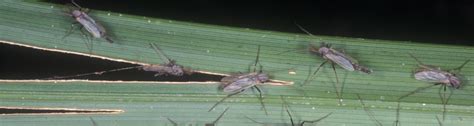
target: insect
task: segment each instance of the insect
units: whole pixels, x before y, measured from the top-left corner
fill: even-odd
[[[373,112],[371,111],[370,110],[365,104],[362,99],[360,95],[358,94],[356,94],[364,110],[370,118],[376,125],[377,126],[383,126],[381,122],[376,119]]]
[[[297,122],[297,124],[295,125],[295,123],[291,114],[290,110],[288,109],[289,107],[285,100],[284,101],[283,96],[280,96],[281,100],[282,100],[282,104],[286,111],[290,119],[291,124],[292,126],[302,126],[306,123],[317,123],[322,120],[328,117],[332,114],[332,112],[327,114],[324,116],[320,118],[315,120],[308,121],[304,120],[306,121]],[[265,123],[259,122],[247,116],[244,116],[248,119],[255,123],[263,124],[267,124]]]
[[[193,72],[190,68],[186,68],[178,64],[176,64],[176,61],[168,58],[155,44],[151,43],[150,42],[150,47],[154,49],[155,51],[160,57],[165,62],[161,64],[153,64],[147,65],[135,66],[120,68],[110,70],[102,71],[87,73],[68,76],[55,77],[47,78],[48,79],[57,79],[68,78],[85,76],[92,75],[100,75],[106,73],[115,72],[132,69],[136,69],[137,68],[144,71],[156,72],[155,76],[167,75],[178,76],[183,76],[184,74],[189,75],[193,73]]]
[[[155,65],[154,64],[146,65],[141,68],[143,71],[147,71],[156,72],[155,76],[165,75],[182,76],[185,74],[192,74],[192,70],[188,69],[190,68],[185,68],[182,66],[178,64],[176,64],[176,61],[168,58],[155,44],[151,43],[150,44],[150,45],[160,57],[164,61],[166,61],[163,64]]]
[[[360,71],[368,74],[372,73],[372,70],[366,67],[359,64],[358,61],[348,55],[344,53],[344,51],[340,52],[332,48],[330,44],[327,44],[323,42],[319,48],[311,44],[309,44],[309,51],[312,53],[316,53],[325,60],[320,64],[317,68],[305,81],[302,86],[307,84],[307,83],[312,81],[316,76],[322,66],[326,64],[328,62],[330,62],[336,78],[336,94],[339,99],[340,103],[342,98],[338,89],[339,81],[335,68],[335,64],[339,65],[341,67],[346,70],[351,71]],[[296,24],[301,30],[308,34],[312,36],[314,36],[300,25]]]
[[[206,123],[205,126],[215,126],[218,121],[222,118],[224,114],[228,111],[229,107],[227,107],[218,117],[218,118],[211,123]],[[166,119],[171,122],[173,125],[174,126],[178,126],[178,123],[177,123],[171,119],[169,118]]]
[[[94,38],[103,38],[110,43],[114,43],[112,39],[108,36],[106,31],[104,27],[99,23],[97,22],[86,13],[88,13],[88,9],[84,9],[80,6],[73,0],[71,0],[71,2],[76,8],[71,9],[70,7],[69,12],[67,15],[70,16],[75,19],[76,22],[74,22],[70,29],[67,33],[63,38],[63,39],[72,33],[75,24],[79,23],[80,24],[80,28],[81,33],[87,37],[87,36],[82,29],[85,28],[88,33]],[[86,46],[87,45],[89,49],[92,49],[92,43],[91,38],[87,38],[87,40],[91,42],[89,46],[86,42]]]
[[[443,120],[445,119],[446,109],[446,105],[448,102],[452,94],[452,89],[459,89],[462,85],[461,79],[458,76],[458,74],[465,65],[470,62],[470,60],[466,60],[463,64],[456,68],[449,70],[443,70],[439,67],[431,65],[424,64],[411,54],[408,54],[418,63],[418,67],[415,71],[413,76],[417,80],[433,83],[434,84],[426,87],[421,87],[409,93],[404,95],[399,98],[398,99],[399,104],[402,99],[414,94],[425,89],[438,85],[441,85],[439,89],[439,95],[441,99],[441,101],[443,105]],[[399,106],[398,104],[397,113],[397,118],[396,122],[398,125],[399,121],[398,118],[400,105]],[[446,91],[447,87],[453,87],[448,89],[450,89],[450,93],[447,97],[446,95]]]
[[[225,77],[221,79],[221,84],[218,88],[229,95],[223,98],[211,107],[209,110],[210,111],[215,108],[215,107],[226,99],[232,96],[240,93],[244,91],[249,88],[256,88],[259,93],[259,97],[262,107],[267,115],[268,115],[265,106],[263,102],[263,99],[261,91],[257,86],[258,84],[262,84],[265,82],[269,81],[269,75],[264,73],[262,73],[262,65],[258,62],[259,60],[260,46],[259,44],[253,72],[249,73],[245,73],[237,74]],[[256,67],[258,63],[260,66],[260,71],[256,73]]]

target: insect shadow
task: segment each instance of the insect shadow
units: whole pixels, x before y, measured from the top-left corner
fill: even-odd
[[[93,72],[89,73],[79,74],[67,76],[59,76],[48,78],[45,79],[58,79],[69,78],[85,76],[94,75],[100,75],[106,73],[115,72],[132,69],[139,69],[144,71],[155,72],[154,76],[164,76],[162,75],[168,76],[166,75],[177,76],[189,75],[193,74],[193,70],[191,68],[183,67],[183,66],[176,63],[176,61],[169,58],[153,43],[149,43],[151,48],[160,56],[164,62],[165,63],[159,64],[154,64],[135,66],[127,67],[114,69],[110,70]]]
[[[353,58],[346,54],[344,50],[340,51],[342,52],[336,50],[331,47],[331,44],[326,43],[322,42],[320,47],[319,48],[311,44],[308,45],[309,52],[315,54],[316,54],[321,57],[325,60],[320,64],[312,74],[311,75],[310,73],[301,86],[303,86],[312,81],[315,79],[321,67],[325,65],[326,63],[330,62],[336,78],[336,83],[334,87],[335,87],[336,94],[339,99],[339,104],[341,104],[342,98],[341,91],[343,90],[338,88],[340,83],[338,75],[336,71],[335,64],[336,64],[344,69],[348,71],[361,71],[361,72],[369,74],[373,72],[372,70],[366,67],[359,64],[357,60]],[[300,25],[295,23],[298,27],[300,29],[306,33],[311,36],[315,36],[309,32],[301,26]]]
[[[217,122],[222,118],[224,114],[228,111],[229,107],[228,107],[217,117],[218,118],[213,121],[214,122],[209,123],[205,123],[205,126],[216,126]],[[178,123],[167,117],[166,117],[168,121],[170,121],[173,125],[174,126],[178,126]]]
[[[381,122],[376,119],[374,114],[373,111],[372,111],[367,107],[363,101],[363,100],[359,94],[356,94],[364,110],[370,118],[375,124],[377,126],[383,126]]]
[[[290,111],[289,109],[289,105],[287,103],[284,99],[283,96],[280,96],[282,103],[282,109],[284,108],[289,117],[291,125],[292,126],[302,126],[307,123],[317,123],[322,120],[328,117],[332,114],[332,112],[327,114],[324,116],[318,119],[314,120],[305,120],[298,122],[294,123],[296,122],[294,121]],[[244,116],[248,119],[255,123],[263,124],[267,124],[269,123],[265,123],[257,121],[247,116]],[[269,125],[277,125],[273,123],[271,124]],[[285,125],[287,124],[282,124]]]
[[[222,78],[220,82],[219,89],[228,94],[228,95],[223,98],[212,106],[208,111],[212,110],[226,99],[232,96],[240,93],[250,88],[254,88],[258,91],[259,95],[259,99],[262,107],[267,115],[268,115],[267,111],[263,102],[263,98],[261,90],[259,89],[257,85],[259,84],[263,84],[264,82],[268,82],[270,78],[268,74],[262,72],[263,66],[259,63],[260,45],[258,45],[257,55],[256,58],[255,62],[253,66],[254,67],[253,72],[247,73],[243,73],[235,74]],[[260,69],[257,73],[256,68],[258,63]]]
[[[96,38],[102,38],[109,42],[110,43],[114,43],[114,41],[110,38],[105,29],[102,25],[88,15],[89,10],[85,9],[80,6],[73,0],[71,0],[71,2],[73,6],[68,8],[66,15],[70,16],[70,17],[74,18],[75,22],[71,24],[71,28],[67,31],[66,35],[63,36],[62,39],[63,40],[68,36],[73,33],[76,24],[80,24],[79,29],[83,35],[86,39],[87,40],[85,44],[89,50],[89,52],[92,52],[93,46],[93,39]],[[83,29],[85,29],[90,35],[86,34]]]
[[[453,89],[459,89],[462,85],[462,83],[458,73],[460,73],[462,68],[468,63],[470,62],[470,59],[465,61],[463,64],[456,68],[449,70],[443,70],[439,67],[425,64],[418,60],[416,57],[409,53],[410,56],[418,63],[418,67],[415,71],[413,75],[416,80],[433,83],[433,84],[425,87],[421,87],[398,98],[397,114],[396,117],[395,125],[399,125],[400,123],[399,118],[400,112],[399,114],[400,108],[400,101],[405,98],[416,93],[434,86],[441,85],[438,92],[440,97],[441,102],[443,105],[442,120],[444,121],[445,120],[446,108],[446,104],[448,104],[448,102],[453,93]],[[448,88],[449,92],[448,96],[446,96],[446,91],[447,87],[451,87],[452,88]]]

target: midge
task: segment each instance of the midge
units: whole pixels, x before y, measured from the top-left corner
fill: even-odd
[[[181,65],[177,64],[176,65],[176,61],[169,58],[154,44],[152,43],[150,43],[150,45],[160,57],[163,61],[166,61],[162,64],[156,65],[154,64],[146,65],[140,68],[144,71],[156,72],[155,76],[165,75],[182,76],[185,74],[189,75],[193,72],[190,68],[186,68]]]
[[[368,74],[372,73],[372,70],[366,67],[359,64],[357,60],[344,53],[344,51],[340,52],[332,48],[331,49],[331,45],[323,42],[319,48],[311,44],[309,44],[309,48],[308,48],[311,53],[315,53],[317,54],[324,59],[325,59],[317,68],[305,81],[302,86],[305,85],[310,82],[315,78],[321,67],[327,63],[328,62],[330,62],[336,78],[336,93],[338,98],[342,100],[341,95],[338,89],[337,88],[338,83],[339,85],[339,80],[335,68],[335,64],[336,64],[348,71],[360,71]],[[296,24],[301,30],[310,35],[313,36],[312,34],[302,27],[300,25]]]
[[[413,75],[416,80],[418,80],[432,83],[434,84],[426,87],[421,87],[409,93],[398,98],[399,101],[407,97],[425,89],[432,87],[432,86],[441,85],[439,91],[439,95],[441,99],[441,101],[443,105],[443,120],[445,119],[446,109],[446,105],[448,101],[452,94],[452,88],[457,89],[459,89],[462,85],[462,81],[458,75],[463,67],[470,61],[470,59],[465,61],[463,64],[456,68],[449,70],[443,70],[439,67],[431,65],[424,64],[411,54],[408,54],[418,63],[418,67],[415,71]],[[453,87],[451,88],[450,89],[450,93],[447,97],[446,94],[446,88],[449,87]],[[397,117],[399,114],[399,107],[397,110]],[[397,119],[396,123],[398,124],[399,123],[398,116]],[[444,90],[442,94],[441,90]]]
[[[106,73],[114,72],[132,69],[136,69],[137,68],[144,71],[154,72],[156,73],[154,76],[168,75],[175,76],[191,75],[194,72],[190,68],[186,68],[181,65],[177,64],[176,65],[176,61],[169,58],[154,44],[150,42],[150,47],[154,49],[154,50],[160,57],[165,62],[161,64],[153,64],[138,66],[127,67],[109,70],[82,74],[73,75],[69,76],[65,76],[48,78],[49,79],[58,79],[65,78],[78,77],[92,75],[100,75]]]
[[[216,126],[216,123],[222,118],[224,114],[228,111],[229,107],[227,107],[218,117],[218,118],[211,123],[205,123],[205,126]],[[177,123],[171,119],[169,118],[166,119],[171,122],[173,125],[174,126],[178,126],[178,123]]]
[[[291,124],[291,126],[302,126],[306,123],[317,123],[324,119],[328,117],[332,114],[332,112],[325,115],[325,116],[318,118],[320,119],[312,120],[304,120],[300,122],[295,123],[292,116],[287,103],[286,102],[283,98],[283,96],[280,96],[281,100],[282,100],[282,104],[285,109],[287,114],[288,114]],[[265,123],[259,122],[247,116],[244,116],[248,119],[255,123],[263,124],[265,125],[268,123]],[[272,123],[269,125],[277,125],[276,123]]]
[[[268,115],[265,106],[263,102],[263,99],[261,91],[257,86],[258,84],[262,84],[269,81],[269,75],[264,73],[262,73],[262,65],[258,62],[259,60],[260,46],[259,44],[253,72],[249,73],[244,73],[236,74],[225,77],[221,79],[221,84],[218,88],[229,95],[223,98],[211,107],[209,110],[210,111],[216,107],[219,104],[225,100],[225,99],[242,92],[249,88],[256,88],[259,93],[259,97],[262,107],[267,115]],[[256,72],[257,63],[258,65],[259,64],[260,68],[259,72]]]
[[[82,28],[85,28],[87,32],[91,34],[93,38],[103,38],[108,41],[108,42],[113,43],[113,42],[107,34],[106,30],[105,29],[102,25],[97,22],[86,13],[88,13],[88,9],[84,9],[76,3],[75,2],[74,0],[71,0],[71,2],[76,8],[71,9],[70,7],[69,12],[70,13],[66,14],[74,18],[76,22],[72,24],[78,23],[81,24],[80,29],[81,33],[85,35],[86,35],[82,30]],[[68,32],[63,38],[64,38],[71,34],[74,27],[75,26],[71,25],[71,29]],[[92,47],[92,43],[91,43],[90,47],[91,49]]]

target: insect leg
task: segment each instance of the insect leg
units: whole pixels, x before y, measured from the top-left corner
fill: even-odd
[[[331,112],[322,117],[316,120],[308,121],[303,121],[300,126],[303,126],[305,122],[306,123],[316,123],[328,117],[333,113]]]
[[[446,103],[447,105],[450,98],[451,97],[453,92],[451,88],[450,90],[450,94],[446,97],[446,87],[448,86],[444,85],[440,87],[439,91],[439,95],[441,99],[441,101],[443,105],[443,121],[445,120],[446,108]],[[441,90],[444,89],[443,93],[441,95]]]
[[[425,65],[420,61],[415,57],[415,56],[410,53],[407,53],[413,58],[414,58],[417,63],[421,65]]]
[[[295,25],[301,30],[307,34],[311,36],[315,36],[312,34],[300,25],[298,23],[294,22]]]
[[[266,109],[265,105],[263,101],[263,98],[261,90],[256,86],[256,85],[252,87],[256,88],[259,93],[259,99],[261,103],[262,107],[263,108],[266,115],[268,115],[268,113]]]
[[[373,112],[368,109],[370,108],[366,107],[366,106],[359,94],[356,94],[364,110],[371,119],[372,120],[376,123],[377,126],[382,126],[382,125],[375,117]]]
[[[397,101],[398,102],[396,114],[396,121],[394,123],[395,126],[397,126],[401,125],[399,120],[400,112],[400,103],[402,99],[414,94],[420,91],[430,88],[434,86],[438,85],[440,84],[434,84],[429,86],[423,87],[417,88],[417,89],[413,91],[398,98]]]
[[[468,63],[470,62],[470,58],[469,60],[467,60],[460,66],[456,68],[452,69],[453,70],[457,70],[457,72],[460,72],[463,67]]]
[[[307,77],[308,78],[304,81],[303,85],[300,86],[303,86],[310,82],[314,79],[315,79],[316,75],[322,66],[328,62],[328,60],[325,61],[318,66],[315,72],[314,71],[312,75]]]
[[[224,111],[225,112],[222,112],[218,118],[211,123],[213,124],[208,124],[214,126],[221,118],[226,112],[229,108],[228,106]],[[208,125],[207,123],[206,126]]]
[[[168,117],[165,118],[173,124],[173,126],[178,126],[178,124],[174,121]]]
[[[208,111],[209,112],[215,108],[215,107],[221,103],[226,99],[230,97],[239,93],[241,92],[235,92],[237,93],[230,94],[223,98],[212,106]]]
[[[144,66],[134,66],[130,67],[127,67],[115,69],[105,71],[101,71],[88,73],[73,75],[67,76],[54,77],[46,78],[44,78],[48,80],[49,79],[60,79],[67,78],[78,77],[92,75],[100,75],[105,73],[114,72],[126,70],[131,69],[143,67]]]
[[[283,106],[281,107],[284,107],[286,111],[290,118],[290,123],[291,121],[292,126],[294,126],[294,121],[290,112],[288,108],[288,104],[286,102],[283,98],[284,97],[280,95],[281,101],[282,99],[282,104]]]
[[[339,99],[339,104],[342,105],[342,98],[341,93],[338,88],[339,84],[339,80],[337,74],[334,64],[333,62],[331,65],[333,69],[336,79],[336,84],[334,85],[336,92],[337,96]]]
[[[441,120],[440,120],[438,116],[435,116],[438,122],[439,126],[443,126],[443,124]]]
[[[157,44],[152,43],[149,43],[150,45],[154,50],[160,57],[164,62],[165,60],[165,64],[168,64],[172,63],[172,60],[167,57],[156,45]]]
[[[91,117],[88,118],[91,120],[93,126],[98,126],[98,125],[95,120]]]
[[[414,94],[420,91],[430,88],[434,86],[438,85],[440,84],[434,84],[429,86],[423,87],[417,88],[417,89],[413,91],[398,98],[398,100],[402,100],[402,99]]]

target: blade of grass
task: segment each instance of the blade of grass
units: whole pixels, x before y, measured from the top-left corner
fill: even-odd
[[[417,65],[408,55],[408,51],[421,59],[424,63],[437,65],[447,69],[457,67],[469,58],[474,58],[474,47],[428,44],[407,42],[324,36],[316,36],[312,37],[305,35],[200,24],[91,10],[91,15],[103,24],[113,36],[117,44],[111,44],[99,39],[94,40],[94,55],[143,63],[162,63],[161,59],[148,47],[148,43],[156,43],[170,58],[174,59],[180,64],[199,70],[220,73],[246,72],[249,64],[254,61],[257,45],[262,45],[260,59],[265,71],[270,71],[275,79],[295,82],[295,86],[302,83],[306,77],[308,66],[320,64],[322,59],[303,53],[291,53],[276,54],[289,49],[296,49],[307,42],[319,43],[323,41],[332,44],[336,48],[342,48],[361,63],[373,69],[374,73],[370,75],[346,71],[336,68],[340,80],[344,87],[342,94],[344,99],[343,105],[337,106],[337,98],[332,86],[336,79],[329,66],[324,66],[316,79],[302,88],[307,95],[305,96],[290,86],[263,86],[267,108],[270,114],[266,116],[260,111],[258,100],[251,94],[237,95],[216,109],[222,109],[229,104],[231,108],[224,118],[220,120],[219,125],[244,125],[255,124],[240,115],[247,115],[266,122],[281,122],[281,106],[278,96],[283,95],[288,96],[287,101],[292,104],[293,111],[303,120],[310,120],[330,112],[334,112],[331,117],[324,120],[320,125],[369,125],[373,124],[360,106],[356,94],[360,94],[364,99],[365,104],[371,107],[375,117],[384,125],[391,125],[395,119],[396,99],[400,96],[428,84],[414,80],[411,73]],[[0,82],[0,106],[43,106],[68,107],[124,108],[126,112],[122,115],[93,117],[98,125],[126,124],[147,125],[151,123],[163,124],[169,122],[161,117],[168,117],[181,124],[185,122],[202,124],[213,120],[218,113],[205,113],[208,108],[224,95],[218,95],[216,84],[178,84],[110,83],[70,82],[62,84],[29,82],[18,82],[12,83]],[[62,6],[28,0],[21,1],[3,0],[0,6],[0,40],[45,48],[56,49],[77,52],[90,53],[78,31],[67,37],[64,41],[60,40],[69,28],[72,20],[60,14]],[[403,100],[400,120],[403,125],[437,125],[438,121],[432,117],[440,114],[442,106],[439,99],[437,88],[432,88],[413,95]],[[461,125],[469,125],[474,122],[473,116],[474,92],[470,79],[474,78],[474,65],[467,64],[461,73],[465,81],[463,91],[455,91],[449,102],[447,116],[444,124]],[[0,116],[6,124],[26,125],[30,124],[49,125],[64,125],[75,121],[82,125],[91,124],[89,117],[79,116]],[[196,118],[196,114],[203,115]]]

